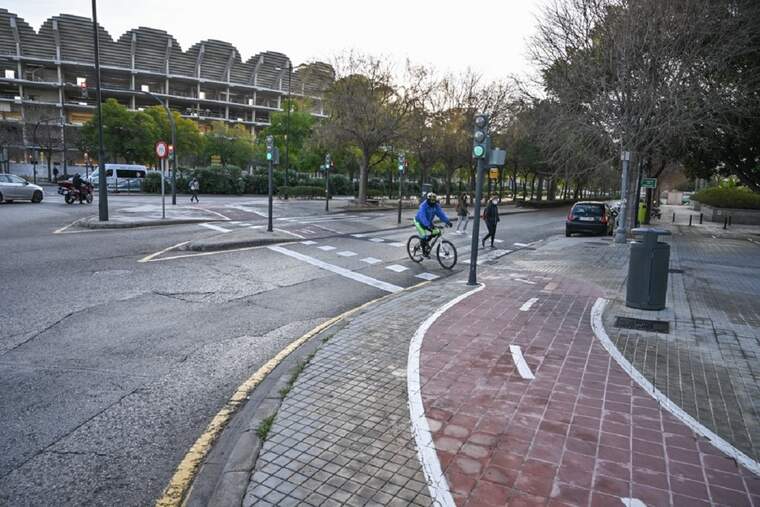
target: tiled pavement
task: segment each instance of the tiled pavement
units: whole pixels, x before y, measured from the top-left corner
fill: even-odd
[[[624,505],[623,500],[637,499],[647,506],[674,505],[760,505],[760,479],[736,465],[664,410],[619,367],[595,338],[590,326],[589,310],[601,291],[593,285],[558,275],[538,277],[534,274],[521,277],[535,286],[507,278],[490,281],[487,288],[453,307],[434,324],[424,338],[421,359],[422,393],[437,452],[457,505]],[[527,380],[519,376],[508,345],[519,345],[536,379]],[[538,299],[526,312],[519,309],[530,298]]]

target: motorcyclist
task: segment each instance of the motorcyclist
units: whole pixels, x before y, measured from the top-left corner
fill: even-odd
[[[452,223],[439,204],[436,193],[429,192],[421,204],[414,220],[415,227],[422,243],[424,255],[429,256],[429,251],[428,240],[439,232],[433,228],[433,220],[436,216],[445,223],[447,227],[452,227]]]
[[[76,173],[73,177],[72,182],[74,188],[77,192],[80,204],[83,202],[84,195],[82,189],[83,180],[80,174]]]

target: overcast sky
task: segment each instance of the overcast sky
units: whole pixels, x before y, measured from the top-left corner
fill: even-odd
[[[523,74],[529,67],[525,40],[532,34],[540,8],[547,0],[457,0],[381,0],[377,1],[305,0],[278,1],[244,0],[164,0],[99,0],[98,5],[98,20],[115,40],[128,29],[143,26],[166,30],[176,38],[184,50],[202,39],[217,39],[230,42],[239,50],[244,61],[260,51],[271,50],[286,53],[295,65],[314,60],[329,61],[331,56],[352,49],[378,56],[386,56],[401,64],[407,57],[415,63],[430,64],[440,71],[464,71],[468,67],[490,79],[499,79],[511,74]],[[49,17],[62,13],[91,16],[91,0],[4,0],[3,6],[23,18],[36,30]]]

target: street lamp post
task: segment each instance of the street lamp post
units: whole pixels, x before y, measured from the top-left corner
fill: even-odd
[[[290,126],[291,104],[291,90],[292,64],[288,61],[288,88],[287,103],[286,126],[285,160],[284,183],[286,187],[288,184],[289,156],[289,130]]]
[[[104,159],[103,132],[102,120],[100,71],[99,56],[99,43],[97,17],[96,0],[92,0],[92,16],[94,44],[95,70],[98,129],[98,154],[99,176],[99,221],[108,221],[107,181],[105,172]]]
[[[615,234],[615,243],[622,244],[626,244],[627,214],[628,186],[628,177],[630,157],[630,151],[621,151],[622,171],[621,194],[621,203],[618,221],[618,227]]]

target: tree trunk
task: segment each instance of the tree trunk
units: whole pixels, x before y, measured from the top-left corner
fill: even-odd
[[[538,176],[537,195],[537,200],[540,201],[543,199],[543,195],[544,179],[543,175]]]
[[[556,199],[557,184],[556,180],[553,178],[549,180],[549,182],[547,192],[547,200],[552,201]]]
[[[358,198],[359,203],[364,204],[367,202],[368,178],[369,162],[370,156],[367,152],[363,152],[361,161],[360,166],[359,189]]]
[[[451,186],[452,176],[452,171],[447,170],[446,173],[446,206],[450,205]]]
[[[530,193],[530,199],[531,201],[534,199],[535,187],[536,177],[534,174],[531,180]]]

